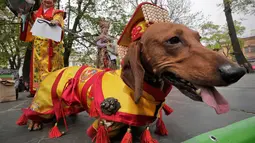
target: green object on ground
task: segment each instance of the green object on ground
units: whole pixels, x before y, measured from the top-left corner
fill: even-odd
[[[183,142],[184,143],[255,143],[255,116],[250,118],[249,118],[235,123],[222,128],[217,129],[203,134],[197,136],[193,138]]]
[[[4,75],[0,75],[0,78],[13,78],[13,75],[11,74],[2,74]]]

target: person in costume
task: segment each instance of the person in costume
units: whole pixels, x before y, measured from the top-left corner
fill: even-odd
[[[23,113],[16,123],[19,125],[23,125],[27,124],[27,119],[33,120],[33,124],[29,124],[29,129],[37,130],[41,128],[41,123],[51,120],[56,116],[56,122],[54,127],[50,130],[49,135],[50,138],[60,137],[62,134],[57,127],[59,119],[63,118],[66,128],[65,116],[76,114],[85,110],[92,117],[96,118],[93,124],[88,128],[87,132],[88,136],[92,138],[93,142],[100,143],[108,143],[110,142],[109,138],[116,136],[125,127],[127,131],[121,142],[123,143],[128,143],[132,142],[131,129],[132,126],[138,127],[147,126],[141,138],[143,143],[147,140],[154,140],[149,133],[149,125],[157,119],[157,126],[156,133],[160,135],[167,135],[168,133],[162,120],[162,111],[163,109],[168,116],[173,110],[165,104],[165,98],[172,89],[172,85],[168,82],[161,87],[154,87],[146,82],[140,85],[144,87],[144,92],[141,93],[143,97],[138,102],[134,101],[134,97],[138,92],[131,88],[123,81],[122,70],[109,71],[85,66],[75,66],[62,69],[49,74],[43,81],[31,104],[28,108],[23,109]],[[148,18],[141,13],[137,14],[137,11],[144,12],[149,9],[142,11],[142,7],[152,6],[154,12],[164,12],[165,10],[160,8],[155,5],[148,3],[141,3],[138,7],[135,13],[126,27],[119,41],[118,44],[123,47],[139,39],[136,32],[132,34],[138,27],[141,27],[138,33],[141,37],[142,33],[146,30],[148,23],[139,20]],[[164,22],[168,20],[168,16],[162,16]],[[135,55],[128,55],[129,58]],[[115,85],[114,89],[112,89],[112,85]]]
[[[30,96],[28,97],[33,97],[39,86],[41,82],[48,74],[49,73],[55,71],[64,67],[64,61],[63,57],[64,49],[62,40],[63,38],[63,32],[62,34],[62,38],[60,42],[57,42],[52,40],[37,36],[32,36],[32,34],[30,31],[32,26],[34,22],[37,18],[42,18],[51,22],[50,25],[53,26],[59,26],[64,27],[64,19],[65,15],[64,11],[53,8],[56,1],[57,0],[42,0],[41,7],[40,5],[39,9],[31,14],[30,18],[27,18],[25,23],[21,27],[21,31],[20,38],[22,41],[29,42],[33,42],[32,54],[30,64]]]
[[[99,26],[101,30],[101,32],[100,36],[98,36],[96,40],[98,41],[96,43],[98,47],[97,64],[97,68],[104,69],[110,68],[111,62],[110,56],[109,55],[107,51],[107,46],[109,46],[109,44],[110,40],[108,36],[108,32],[110,24],[110,23],[103,18],[99,20]]]

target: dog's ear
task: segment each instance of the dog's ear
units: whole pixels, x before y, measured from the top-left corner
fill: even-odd
[[[135,103],[138,103],[139,100],[142,95],[143,89],[143,85],[144,75],[145,71],[141,63],[140,56],[142,49],[142,44],[138,41],[136,42],[132,42],[129,46],[128,52],[127,53],[123,59],[121,77],[126,84],[132,89],[134,90],[134,97]]]

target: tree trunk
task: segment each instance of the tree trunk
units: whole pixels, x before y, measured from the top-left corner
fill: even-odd
[[[15,61],[14,63],[10,57],[9,61],[10,69],[15,70]]]
[[[65,38],[66,39],[64,43],[65,52],[64,53],[64,66],[67,67],[69,66],[69,57],[71,53],[71,50],[69,50],[73,47],[69,47],[70,45],[69,41],[70,43],[69,35],[70,34],[67,35],[65,35],[69,37]],[[68,18],[67,29],[70,29],[70,21],[71,11],[70,0],[68,0]]]
[[[60,9],[60,1],[62,0],[58,0],[57,5],[57,9]]]
[[[248,72],[253,72],[251,65],[246,59],[244,56],[240,46],[240,44],[237,37],[236,32],[234,25],[234,24],[231,11],[230,0],[223,0],[224,6],[224,10],[228,26],[229,32],[229,34],[233,48],[235,57],[237,62],[238,62],[238,64],[245,67],[246,69],[247,67]]]
[[[93,4],[92,0],[89,0],[82,9],[83,2],[85,1],[79,0],[77,4],[78,6],[77,10],[78,12],[76,17],[74,21],[74,23],[72,29],[70,34],[70,31],[67,35],[66,34],[67,38],[64,43],[65,52],[64,53],[64,64],[66,68],[69,64],[69,57],[71,53],[72,46],[74,42],[75,38],[73,34],[72,33],[76,33],[77,31],[77,27],[79,26],[80,22],[80,21],[88,7]],[[69,3],[69,15],[68,15],[70,18],[70,0]],[[68,22],[70,20],[69,18]]]
[[[65,47],[64,58],[64,66],[67,67],[69,66],[69,57],[71,53],[71,49],[70,51],[71,47],[68,47],[67,43]]]

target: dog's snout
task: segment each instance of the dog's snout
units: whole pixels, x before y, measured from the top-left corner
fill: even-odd
[[[226,64],[221,66],[220,65],[219,70],[221,77],[227,84],[231,84],[236,82],[246,73],[244,68],[242,67],[233,66],[228,64]]]

